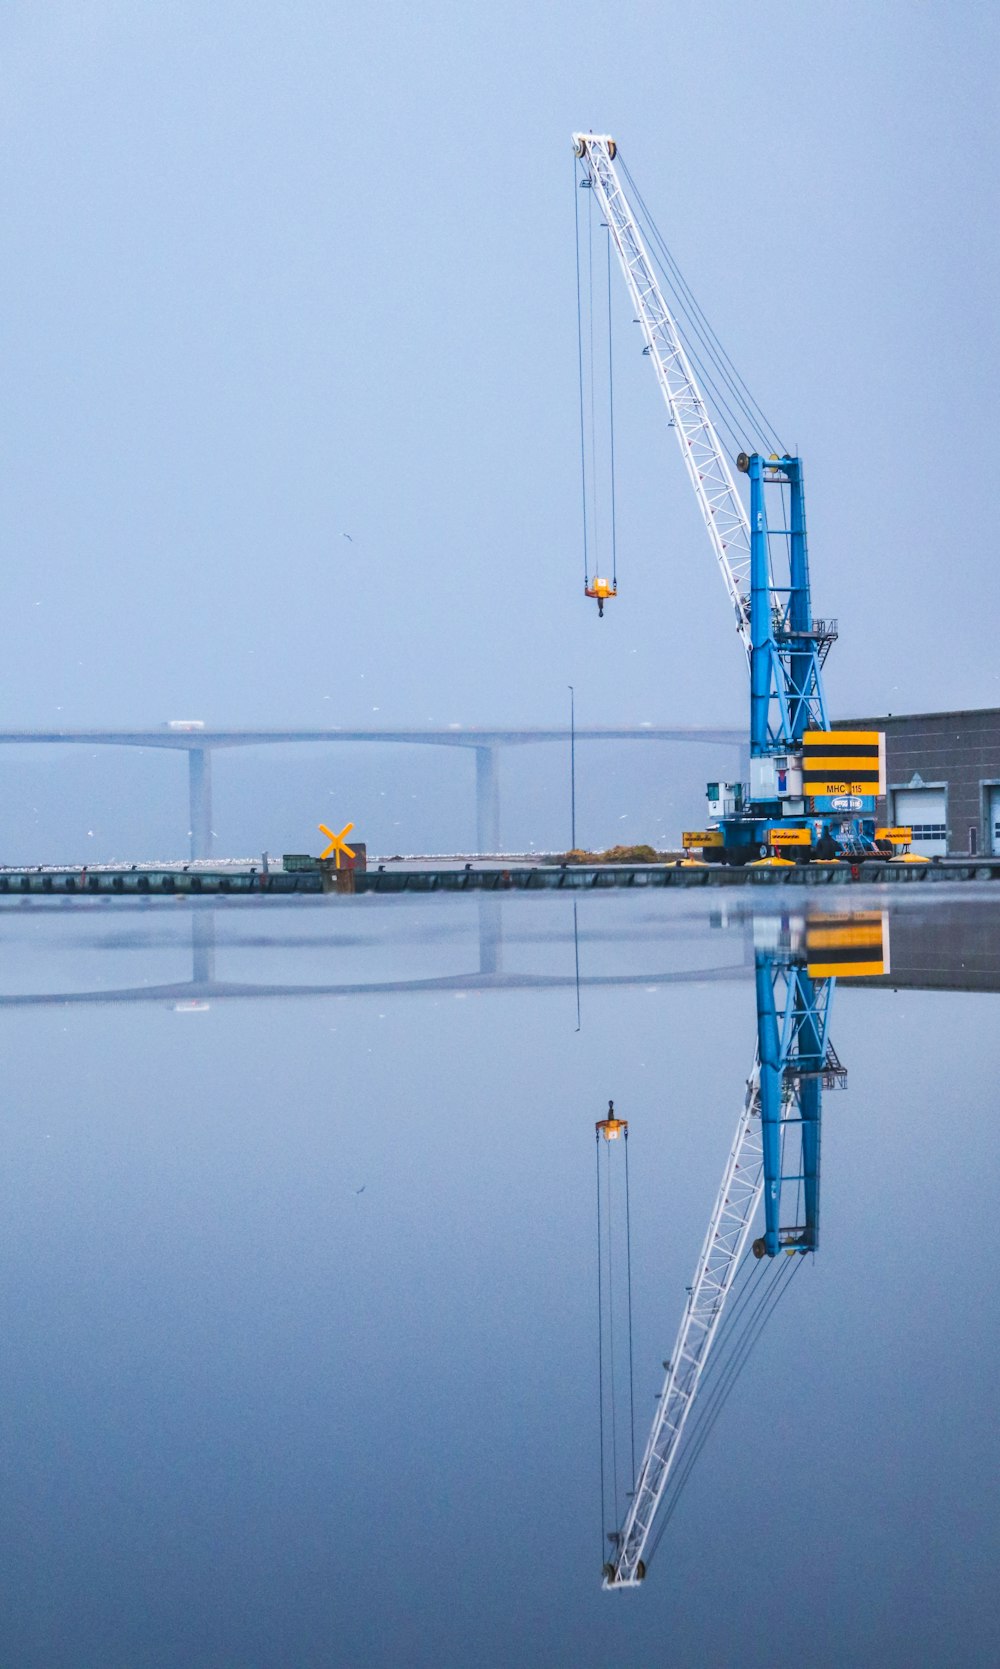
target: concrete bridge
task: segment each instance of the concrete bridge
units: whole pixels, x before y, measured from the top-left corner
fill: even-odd
[[[666,726],[647,723],[625,726],[565,726],[506,728],[464,727],[460,726],[400,728],[245,729],[173,728],[168,725],[147,729],[0,730],[0,745],[119,746],[181,750],[189,755],[190,857],[209,858],[213,849],[211,766],[214,751],[223,748],[331,744],[377,744],[440,746],[474,751],[475,779],[477,852],[485,853],[501,851],[500,832],[499,754],[501,749],[543,743],[610,743],[663,742],[725,747],[730,752],[729,773],[735,780],[745,780],[749,773],[747,736],[743,729],[696,726]]]

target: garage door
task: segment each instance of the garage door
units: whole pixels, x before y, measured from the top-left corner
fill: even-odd
[[[988,816],[988,830],[989,850],[995,855],[1000,855],[1000,786],[992,786],[989,791]]]
[[[894,823],[913,827],[912,851],[928,857],[945,855],[947,850],[946,793],[945,788],[919,788],[893,791]]]

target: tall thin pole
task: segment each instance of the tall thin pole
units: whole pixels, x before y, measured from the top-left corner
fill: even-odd
[[[573,685],[568,685],[571,696],[571,850],[576,850],[576,807],[575,784],[575,693]]]

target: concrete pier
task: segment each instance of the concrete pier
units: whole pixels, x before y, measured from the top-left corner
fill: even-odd
[[[196,984],[209,984],[215,980],[215,950],[216,946],[214,909],[198,909],[191,914],[191,942],[193,979]]]
[[[193,860],[212,856],[213,844],[211,776],[212,760],[211,751],[204,747],[191,747],[188,751],[189,773],[189,809],[190,855]]]
[[[481,893],[478,898],[480,974],[498,975],[502,972],[503,952],[502,919],[502,899],[495,894]]]
[[[513,858],[486,863],[445,859],[375,863],[365,871],[335,870],[331,861],[289,859],[265,872],[258,863],[242,860],[120,866],[48,866],[0,868],[0,899],[24,899],[26,895],[168,896],[172,895],[281,897],[293,894],[504,893],[512,891],[574,891],[611,889],[706,888],[714,890],[749,888],[794,888],[810,891],[864,884],[894,887],[933,886],[942,883],[1000,881],[1000,858],[949,859],[913,866],[883,859],[767,867],[661,863],[639,864],[570,864]],[[483,917],[483,957],[498,964],[501,952],[500,923]],[[206,943],[202,948],[207,959],[212,948]]]
[[[500,846],[499,751],[496,745],[476,746],[476,828],[477,850],[480,855],[499,852]]]

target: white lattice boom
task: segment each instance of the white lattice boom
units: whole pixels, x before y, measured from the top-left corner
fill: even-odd
[[[736,1269],[742,1256],[763,1186],[763,1169],[759,1085],[759,1063],[756,1059],[743,1107],[666,1375],[629,1509],[603,1586],[610,1589],[635,1586],[642,1580],[641,1564],[659,1504],[678,1451],[684,1428],[720,1322]]]
[[[614,164],[616,144],[608,135],[574,134],[575,150],[583,163],[609,229],[657,377],[734,611],[738,630],[749,659],[751,644],[749,602],[750,539],[747,514],[691,367],[676,324],[666,302]]]

